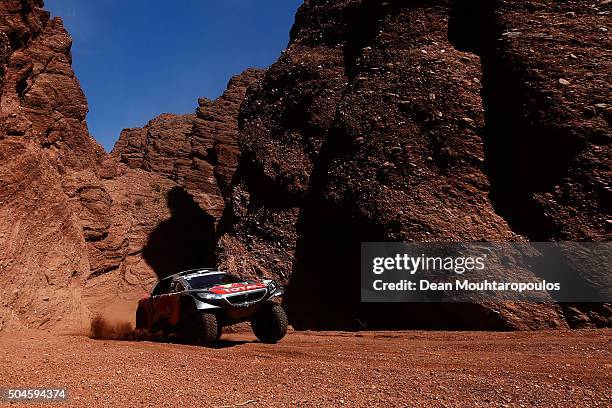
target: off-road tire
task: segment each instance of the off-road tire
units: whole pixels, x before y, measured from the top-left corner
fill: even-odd
[[[260,310],[251,322],[251,326],[256,337],[263,343],[273,344],[278,342],[286,335],[288,324],[288,320],[284,309],[279,305],[267,305],[261,310]]]
[[[213,314],[209,313],[201,313],[201,319],[200,340],[205,344],[212,344],[216,342],[219,338],[221,334],[221,326],[218,321],[217,317]]]

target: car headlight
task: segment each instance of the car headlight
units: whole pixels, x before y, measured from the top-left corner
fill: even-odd
[[[277,289],[277,284],[273,280],[268,283],[269,290],[272,292]]]
[[[272,293],[271,297],[276,297],[285,295],[284,294],[284,290],[282,288],[278,288]]]

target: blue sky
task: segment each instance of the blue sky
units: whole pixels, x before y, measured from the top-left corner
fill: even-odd
[[[46,0],[45,5],[52,15],[61,17],[73,38],[73,66],[89,101],[90,112],[87,118],[91,134],[109,151],[123,128],[142,126],[160,113],[192,113],[197,106],[197,98],[203,96],[215,98],[222,93],[230,77],[248,67],[266,67],[275,61],[287,44],[295,13],[303,0],[91,0]]]

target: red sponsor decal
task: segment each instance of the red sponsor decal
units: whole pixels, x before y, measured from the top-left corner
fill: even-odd
[[[222,285],[213,287],[209,291],[213,293],[218,294],[224,295],[243,292],[264,288],[267,286],[262,283],[249,284],[241,283],[233,283],[235,284]]]

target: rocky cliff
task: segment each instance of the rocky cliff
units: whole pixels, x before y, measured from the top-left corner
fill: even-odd
[[[443,327],[517,329],[565,326],[567,322],[610,324],[610,308],[586,308],[586,314],[572,306],[509,304],[443,306],[393,305],[364,305],[359,302],[359,243],[363,241],[602,240],[610,238],[609,204],[610,192],[609,69],[608,2],[596,2],[587,8],[579,1],[447,1],[307,0],[298,12],[289,47],[247,96],[240,117],[240,142],[243,155],[219,247],[219,260],[231,270],[278,277],[289,285],[286,304],[295,327]],[[322,281],[326,287],[343,288],[330,297],[319,290]]]
[[[195,115],[164,114],[152,120],[143,129],[125,129],[106,163],[108,172],[105,183],[112,196],[116,214],[127,211],[133,219],[127,226],[120,216],[112,215],[113,223],[117,225],[116,240],[129,239],[127,261],[116,264],[135,283],[145,283],[149,287],[159,278],[187,269],[215,264],[216,225],[223,212],[232,178],[238,163],[239,152],[237,145],[237,115],[247,87],[261,76],[261,70],[250,69],[231,79],[224,94],[215,101],[201,98]]]
[[[611,192],[609,175],[611,106],[609,85],[612,73],[607,67],[610,63],[609,2],[597,1],[587,5],[579,1],[548,2],[540,1],[511,2],[481,2],[457,1],[453,11],[451,37],[460,48],[481,55],[483,76],[483,105],[486,111],[487,121],[483,134],[492,189],[491,195],[499,211],[509,222],[514,230],[533,240],[605,240],[610,238],[611,225],[609,221]]]
[[[144,128],[125,130],[112,155],[106,155],[89,134],[85,120],[88,109],[87,102],[71,67],[71,40],[59,18],[51,19],[41,1],[3,1],[0,5],[0,223],[0,328],[26,326],[65,331],[87,327],[93,313],[126,314],[129,321],[137,300],[161,277],[185,268],[213,264],[216,222],[223,212],[224,202],[238,159],[236,116],[247,86],[258,78],[260,71],[252,69],[231,79],[226,92],[216,101],[201,99],[195,115],[162,115]]]
[[[76,174],[96,166],[103,154],[102,150],[89,136],[85,122],[87,103],[71,68],[71,40],[59,19],[50,19],[49,13],[41,9],[42,1],[3,1],[0,5],[0,278],[2,289],[0,311],[0,328],[8,324],[71,328],[79,325],[88,312],[81,291],[89,272],[87,236],[95,235],[94,229],[101,227],[105,220],[92,219],[86,212],[87,205],[81,206],[81,199],[89,195],[80,185],[74,189],[66,188]]]
[[[610,240],[610,73],[609,0],[593,0],[587,7],[580,1],[426,0],[307,0],[298,12],[288,48],[266,72],[250,69],[232,79],[218,100],[201,99],[194,115],[162,114],[142,128],[124,130],[111,155],[103,152],[89,134],[85,120],[88,105],[71,67],[71,40],[59,19],[50,19],[41,0],[6,0],[0,4],[0,328],[26,326],[71,331],[87,325],[93,313],[123,313],[131,319],[137,300],[160,278],[183,269],[216,263],[237,274],[274,277],[289,287],[285,303],[295,328],[390,328],[529,329],[610,325],[612,313],[609,305],[512,304],[414,305],[364,305],[359,302],[359,244],[363,241],[466,241]],[[330,296],[320,290],[320,285],[342,288]]]
[[[214,101],[203,98],[199,99],[199,107],[194,115],[178,115],[164,114],[153,120],[143,129],[125,129],[113,151],[113,155],[132,169],[139,169],[158,174],[185,187],[201,206],[219,219],[225,207],[225,198],[229,197],[231,182],[239,158],[237,120],[238,112],[248,86],[258,79],[263,71],[256,69],[249,69],[230,80],[227,89],[221,97]]]

